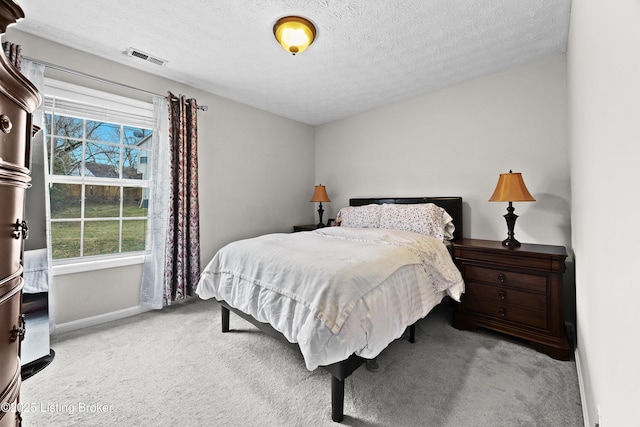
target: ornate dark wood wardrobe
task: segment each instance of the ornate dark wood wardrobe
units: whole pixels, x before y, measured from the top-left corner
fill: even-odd
[[[35,87],[0,53],[0,427],[21,425],[21,417],[18,406],[21,380],[20,346],[25,334],[24,320],[21,314],[23,279],[23,269],[22,265],[24,240],[28,237],[28,227],[24,218],[24,203],[25,193],[30,184],[30,147],[32,131],[32,114],[41,103],[41,98]],[[0,0],[0,29],[3,35],[9,25],[24,17],[22,9],[13,1]]]

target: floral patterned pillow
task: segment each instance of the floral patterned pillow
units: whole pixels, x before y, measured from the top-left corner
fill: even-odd
[[[338,212],[336,220],[337,224],[344,227],[361,228],[380,228],[380,213],[381,205],[375,204],[368,204],[370,205],[344,207]]]
[[[380,220],[380,228],[393,229],[416,232],[443,240],[451,240],[453,237],[453,232],[455,228],[451,217],[443,208],[431,203],[425,203],[423,204],[387,204],[381,205]]]

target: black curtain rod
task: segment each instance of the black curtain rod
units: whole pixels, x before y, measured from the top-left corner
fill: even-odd
[[[151,95],[164,97],[166,100],[167,96],[128,85],[110,80],[99,77],[75,70],[26,56],[23,56],[23,58],[43,65],[48,68],[67,73],[92,80],[136,91],[146,93]],[[208,106],[204,105],[198,105],[197,109],[204,111],[208,111]]]

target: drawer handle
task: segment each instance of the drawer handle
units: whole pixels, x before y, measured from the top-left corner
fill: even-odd
[[[505,275],[501,273],[498,276],[498,280],[502,283],[506,282],[507,280],[506,275]]]
[[[501,317],[505,317],[506,315],[506,309],[501,307],[499,309],[499,313]]]
[[[506,292],[504,291],[500,291],[499,290],[498,295],[501,300],[505,300],[506,298]]]
[[[12,123],[10,119],[7,115],[1,113],[0,118],[0,128],[4,133],[9,134],[11,131],[12,127]]]
[[[27,222],[24,219],[21,223],[18,218],[15,223],[13,225],[14,229],[13,234],[14,239],[20,239],[21,235],[24,240],[28,239],[29,234]]]
[[[23,313],[19,318],[19,324],[18,326],[14,325],[11,331],[11,337],[10,342],[14,342],[19,339],[21,341],[24,339],[26,331],[25,326],[25,321]]]

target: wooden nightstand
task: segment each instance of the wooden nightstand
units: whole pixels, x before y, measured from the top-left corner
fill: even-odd
[[[563,275],[565,268],[566,249],[561,246],[530,244],[523,244],[518,248],[506,248],[498,241],[470,239],[462,239],[453,243],[452,250],[455,261],[465,280],[465,292],[461,303],[457,305],[454,315],[453,326],[459,329],[473,329],[482,327],[508,334],[529,341],[532,347],[556,359],[569,360],[571,350],[565,334],[563,312]]]
[[[310,224],[306,225],[297,225],[293,227],[293,231],[295,232],[308,231],[312,231],[317,229],[319,227],[315,224]]]

